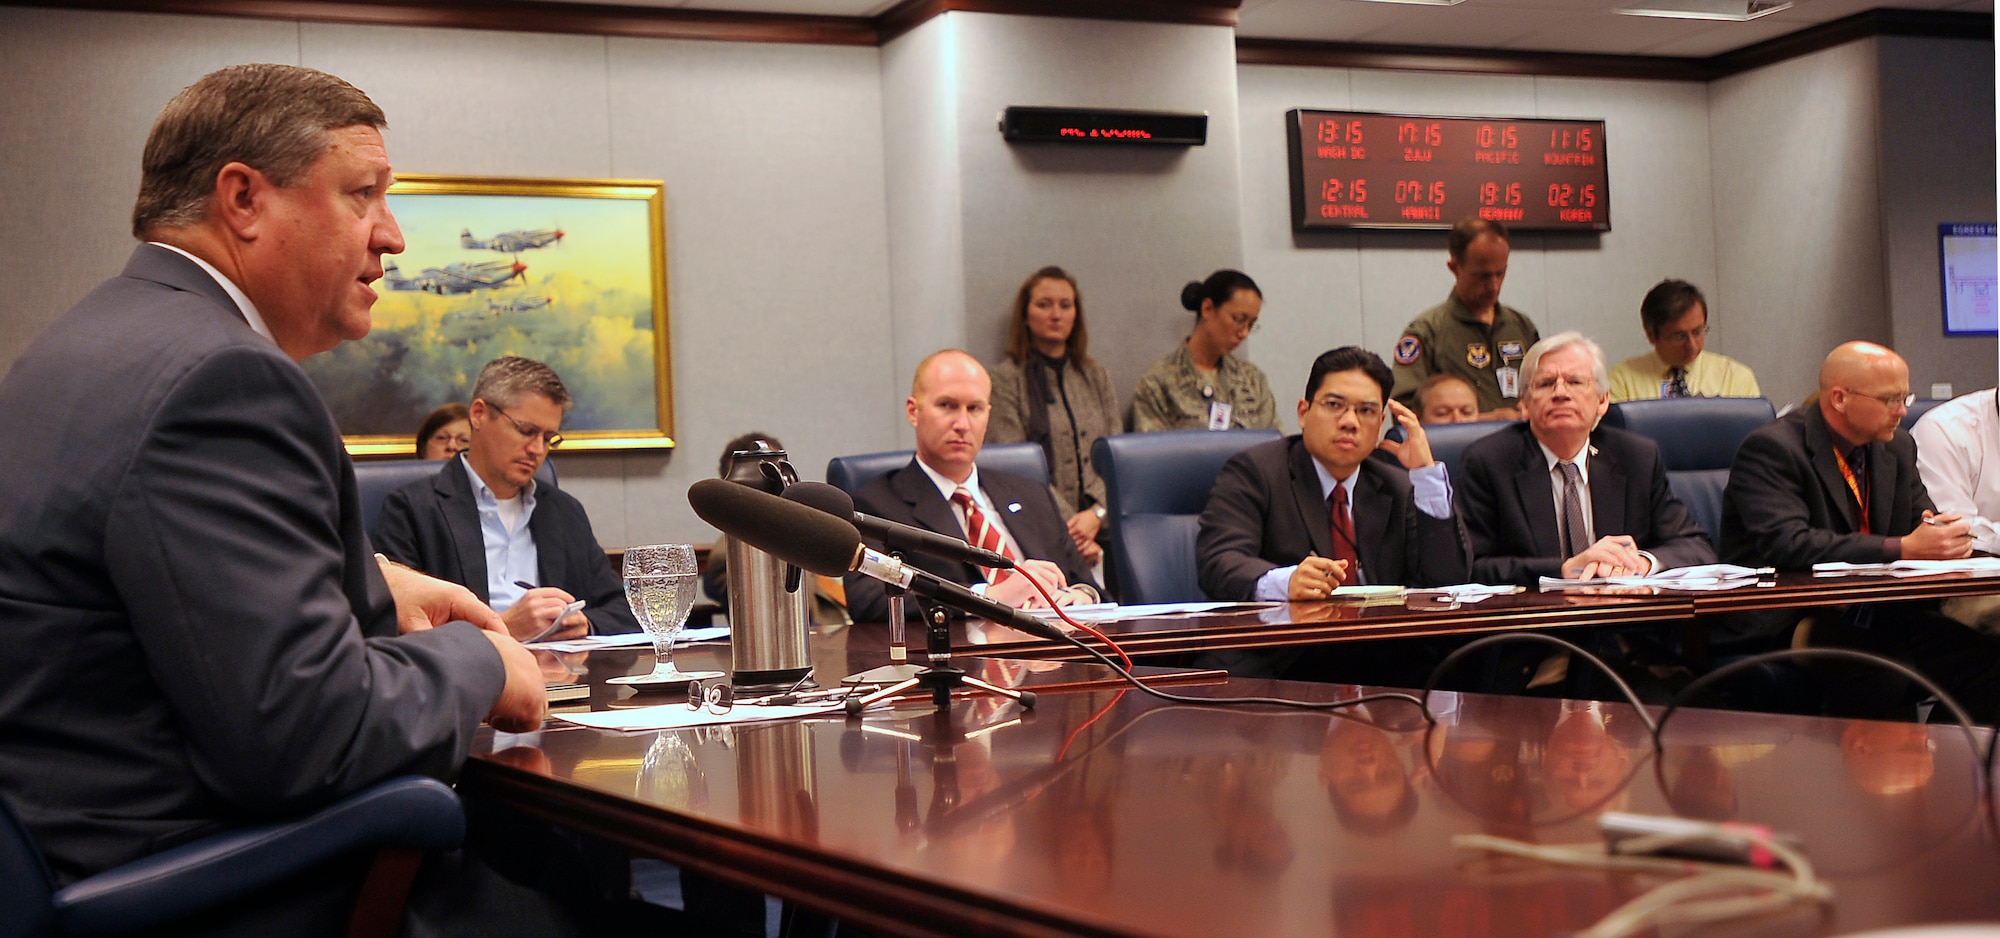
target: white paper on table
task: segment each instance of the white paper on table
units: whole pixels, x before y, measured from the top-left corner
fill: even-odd
[[[1407,591],[1406,596],[1439,596],[1463,604],[1479,603],[1493,596],[1506,595],[1523,592],[1525,588],[1515,585],[1494,585],[1469,583],[1429,589],[1411,589]]]
[[[1540,588],[1545,591],[1588,586],[1645,586],[1688,591],[1720,591],[1754,585],[1761,574],[1775,571],[1730,564],[1717,563],[1667,569],[1647,576],[1620,576],[1583,579],[1571,579],[1545,576],[1540,579]]]
[[[1250,609],[1284,604],[1220,601],[1121,605],[1113,603],[1102,603],[1079,606],[1064,607],[1064,611],[1079,622],[1102,622],[1126,619],[1206,612],[1221,608]],[[1046,609],[1026,610],[1039,615],[1054,616],[1053,611]]]
[[[1831,562],[1815,564],[1812,569],[1815,576],[1835,576],[1858,575],[1904,577],[1960,572],[2000,572],[2000,557],[1969,557],[1959,560],[1901,560],[1884,563],[1859,564],[1842,562]]]
[[[723,713],[715,713],[707,706],[695,711],[682,702],[634,709],[550,714],[552,718],[591,728],[622,731],[639,731],[687,728],[712,725],[763,722],[838,712],[845,704],[840,699],[792,706],[738,705]]]
[[[596,635],[574,639],[533,643],[525,647],[560,652],[583,652],[621,648],[652,648],[653,642],[649,634],[642,632]],[[709,628],[685,629],[676,637],[675,647],[729,637],[730,631],[727,625]]]

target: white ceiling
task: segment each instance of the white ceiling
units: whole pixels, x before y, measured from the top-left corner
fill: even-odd
[[[1879,7],[1992,13],[1994,0],[1796,0],[1790,9],[1741,24],[1639,17],[1611,12],[1630,0],[1470,0],[1448,7],[1350,0],[1242,0],[1237,33],[1243,37],[1505,50],[1704,57],[1732,50]],[[610,0],[625,6],[856,17],[874,17],[895,6],[898,0]]]

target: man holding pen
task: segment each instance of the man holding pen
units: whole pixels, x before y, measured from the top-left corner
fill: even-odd
[[[639,630],[619,579],[594,536],[584,507],[573,497],[534,478],[561,436],[560,425],[572,401],[560,378],[541,362],[510,356],[486,364],[477,379],[469,412],[471,447],[433,476],[389,494],[373,533],[377,549],[392,560],[467,587],[500,612],[511,634],[524,642]],[[581,610],[570,608],[577,599],[585,601]]]

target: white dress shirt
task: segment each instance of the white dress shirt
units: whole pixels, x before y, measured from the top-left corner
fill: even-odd
[[[2000,406],[1995,390],[1989,389],[1966,394],[1937,406],[1920,418],[1910,432],[1918,444],[1917,463],[1924,485],[1940,513],[1961,515],[1971,520],[1975,549],[1989,553],[2000,553],[2000,529],[1994,522],[2000,519]]]

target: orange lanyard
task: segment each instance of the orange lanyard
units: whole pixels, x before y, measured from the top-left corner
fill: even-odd
[[[1868,518],[1868,500],[1843,454],[1836,447],[1835,454],[1838,467],[1845,482],[1857,502],[1860,533],[1869,535],[1870,529]]]

